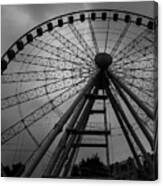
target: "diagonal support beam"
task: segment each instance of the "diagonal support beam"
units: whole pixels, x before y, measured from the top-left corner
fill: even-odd
[[[71,115],[73,111],[76,107],[81,99],[84,97],[85,93],[91,89],[94,83],[94,81],[98,73],[98,70],[95,74],[89,81],[85,87],[80,93],[71,106],[68,110],[63,116],[54,126],[50,131],[48,137],[43,142],[40,146],[40,147],[36,152],[33,157],[31,162],[29,162],[23,174],[22,173],[22,177],[30,177],[33,172],[45,154],[60,132],[62,131],[65,124]]]
[[[147,129],[146,130],[145,124],[137,114],[128,100],[125,95],[119,87],[117,83],[112,79],[112,81],[116,88],[119,94],[124,101],[127,106],[132,114],[132,115],[139,126],[143,132],[148,141],[150,145],[152,150],[153,150],[154,146],[152,145],[154,145],[153,140],[150,134]]]
[[[65,166],[64,173],[63,171],[62,177],[66,177],[70,176],[71,171],[74,163],[77,157],[78,151],[79,153],[79,148],[73,148],[70,155],[69,154],[69,158]],[[78,127],[76,127],[80,130],[84,130],[86,126],[87,122],[89,118],[89,112],[92,108],[95,100],[90,100],[87,105],[87,106],[84,110],[82,115],[81,116],[79,120]],[[82,136],[78,135],[80,136],[73,136],[72,139],[70,147],[71,148],[73,143],[75,142],[77,144],[81,143],[82,139]],[[99,89],[95,89],[94,92],[94,94],[97,94],[98,90]]]
[[[118,111],[122,117],[126,125],[133,137],[136,143],[140,149],[145,158],[147,157],[147,154],[145,149],[143,145],[135,132],[130,123],[120,104],[118,104],[118,103],[115,98],[115,103],[118,110]],[[106,89],[108,89],[107,87]]]
[[[114,97],[111,92],[109,87],[108,86],[108,82],[106,85],[106,92],[107,94],[113,109],[119,123],[123,132],[127,142],[132,153],[134,158],[135,158],[137,165],[141,170],[142,166],[140,160],[136,151],[132,142],[129,134],[128,131],[125,126],[121,116],[119,112],[118,111],[118,110],[115,98]],[[106,82],[108,81],[107,79]]]
[[[65,150],[65,151],[62,152],[62,154],[61,158],[58,163],[55,167],[52,173],[52,174],[54,177],[58,177],[63,166],[63,165],[65,162],[67,158],[71,148],[74,143],[75,141],[75,143],[79,143],[81,139],[80,135],[76,137],[75,135],[74,136],[73,134],[67,143]],[[84,130],[85,127],[87,123],[89,116],[89,112],[91,109],[94,103],[94,100],[90,100],[87,104],[80,117],[78,122],[77,123],[76,129]],[[73,157],[76,150],[77,149],[74,149],[72,154],[72,158]],[[96,93],[97,89],[95,89],[94,92],[95,95]],[[68,167],[70,167],[69,165]]]
[[[143,155],[145,159],[149,164],[152,168],[152,162],[148,155],[147,154],[146,150],[143,145],[139,138],[138,137],[134,130],[130,124],[130,123],[127,117],[120,104],[117,104],[119,103],[115,100],[117,99],[114,99],[115,101],[116,106],[118,111],[125,123],[132,136],[136,143]],[[108,90],[108,87],[106,87],[106,90]],[[112,96],[114,97],[113,94]]]
[[[107,101],[103,100],[103,104],[104,114],[104,121],[105,135],[106,149],[106,153],[107,165],[110,172],[110,153],[109,155],[110,150],[109,143],[108,134],[106,133],[108,130],[107,119],[106,106],[106,102]],[[104,89],[103,91],[103,95],[105,93]],[[109,129],[109,134],[111,134],[110,131]]]
[[[70,128],[70,129],[73,128],[85,104],[86,100],[85,97],[79,104],[75,111],[74,112],[74,113],[71,119],[66,128],[66,130],[63,135],[54,151],[52,155],[51,159],[50,159],[46,169],[45,170],[43,174],[43,177],[49,177],[51,174],[52,170],[53,170],[55,165],[58,160],[58,156],[59,158],[61,154],[65,147],[65,145],[71,133],[67,130]]]
[[[154,116],[151,110],[148,109],[136,95],[124,84],[123,85],[122,81],[117,78],[113,73],[109,71],[108,74],[108,76],[112,79],[114,79],[121,88],[133,99],[146,114],[147,116],[153,120],[154,120]]]

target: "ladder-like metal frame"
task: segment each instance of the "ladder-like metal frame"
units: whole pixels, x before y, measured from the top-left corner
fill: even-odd
[[[106,105],[106,100],[107,98],[110,102],[118,122],[121,128],[129,147],[132,154],[135,160],[135,164],[138,169],[144,171],[144,175],[145,173],[143,166],[138,153],[134,144],[136,144],[143,156],[145,160],[150,165],[151,169],[153,165],[149,157],[143,144],[132,127],[132,126],[126,114],[121,106],[118,102],[109,85],[112,84],[118,92],[130,112],[145,136],[151,147],[152,152],[154,148],[154,140],[145,127],[144,124],[137,114],[132,106],[129,102],[125,94],[129,95],[135,102],[144,112],[148,117],[150,114],[150,119],[154,119],[153,115],[151,115],[151,112],[121,81],[110,72],[102,70],[97,70],[96,74],[91,78],[85,88],[81,92],[68,110],[61,119],[57,122],[45,141],[41,145],[29,165],[27,165],[25,170],[22,176],[26,177],[30,176],[50,146],[54,141],[58,134],[62,131],[64,126],[67,125],[60,140],[51,157],[47,167],[43,173],[43,177],[70,177],[72,168],[78,154],[79,148],[84,147],[89,147],[106,148],[106,157],[108,169],[108,173],[110,173],[110,154],[109,139],[108,137],[111,133],[111,128],[108,129],[108,125]],[[92,130],[86,130],[87,123],[90,115],[95,114],[104,114],[104,131]],[[103,135],[105,138],[105,143],[103,144],[81,143],[83,135],[95,135],[99,136]],[[103,100],[103,110],[98,110],[92,109],[93,106],[96,100]],[[100,88],[103,92],[103,95],[98,94]]]

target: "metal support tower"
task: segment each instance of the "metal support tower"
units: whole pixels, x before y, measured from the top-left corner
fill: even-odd
[[[143,166],[136,149],[135,144],[139,148],[145,160],[152,166],[152,162],[150,161],[145,148],[143,144],[134,130],[132,126],[128,117],[124,111],[122,107],[118,102],[111,88],[111,85],[115,87],[119,93],[119,94],[131,113],[133,117],[144,134],[148,141],[151,146],[152,151],[153,149],[153,140],[143,123],[126,97],[125,92],[129,95],[150,118],[153,119],[153,116],[151,116],[151,111],[143,105],[137,97],[116,77],[109,71],[109,67],[112,63],[112,57],[105,53],[100,53],[95,56],[95,61],[97,68],[97,70],[95,74],[90,80],[86,86],[81,92],[68,110],[64,115],[54,126],[53,130],[49,134],[46,139],[39,148],[29,165],[27,165],[25,170],[22,176],[30,176],[49,148],[59,133],[62,132],[64,126],[66,126],[58,144],[54,151],[44,172],[42,177],[70,177],[72,169],[78,154],[80,148],[85,147],[89,147],[106,148],[106,160],[108,168],[108,174],[110,174],[110,155],[109,139],[108,137],[111,133],[111,128],[108,129],[107,109],[106,104],[106,98],[110,101],[111,105],[124,135],[135,160],[138,169],[143,170]],[[90,115],[94,115],[96,114],[103,115],[104,127],[104,131],[94,130],[87,130],[86,128]],[[83,136],[89,136],[104,136],[105,140],[105,143],[82,143]],[[97,100],[101,100],[103,104],[102,109],[93,109],[93,105]],[[102,94],[99,93],[101,90]]]
[[[100,89],[101,88],[97,86],[97,79],[95,79],[93,88],[91,89],[93,90],[86,94],[84,100],[86,101],[82,103],[79,103],[78,109],[74,111],[74,114],[72,114],[72,118],[67,126],[63,135],[59,142],[57,147],[54,152],[45,171],[43,176],[46,177],[65,177],[70,176],[71,170],[74,162],[76,158],[75,158],[79,148],[86,147],[92,148],[90,147],[106,148],[106,156],[108,167],[109,165],[109,150],[108,135],[110,135],[110,131],[108,131],[107,124],[107,118],[106,107],[105,103],[106,95],[99,95],[98,93]],[[86,130],[86,126],[90,115],[94,115],[95,114],[102,114],[104,117],[104,129],[103,131],[93,130]],[[88,143],[82,143],[82,137],[86,135],[93,136],[104,136],[105,138],[106,143],[104,144]],[[93,106],[96,100],[102,100],[103,104],[103,108],[102,110],[98,110],[92,109]],[[61,173],[64,166],[63,174],[61,176]],[[97,76],[98,77],[99,73]]]

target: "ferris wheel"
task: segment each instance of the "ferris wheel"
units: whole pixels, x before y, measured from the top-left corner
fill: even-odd
[[[28,177],[30,176],[41,177],[65,177],[70,176],[73,164],[79,159],[92,151],[96,152],[100,151],[100,156],[104,157],[104,163],[108,165],[119,160],[122,156],[122,160],[130,156],[134,158],[135,163],[137,167],[142,167],[141,157],[146,160],[150,159],[147,155],[155,153],[157,146],[157,55],[157,21],[149,17],[131,12],[117,10],[101,9],[95,10],[85,10],[73,12],[50,19],[36,26],[20,37],[4,54],[1,59],[1,73],[2,97],[1,101],[2,117],[2,132],[1,136],[2,148],[2,166],[10,165],[20,162],[26,167],[21,171],[19,169],[16,175]]]

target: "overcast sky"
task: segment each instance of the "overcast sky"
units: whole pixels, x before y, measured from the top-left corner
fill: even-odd
[[[99,3],[101,4],[95,3],[82,3],[84,4],[78,3],[74,4],[70,3],[65,5],[65,3],[61,4],[56,4],[24,5],[2,5],[1,14],[1,27],[2,31],[1,33],[2,39],[1,43],[2,45],[1,50],[2,54],[8,49],[11,44],[15,41],[22,35],[34,26],[48,19],[64,13],[75,11],[83,9],[100,8],[117,9],[130,11],[140,13],[145,15],[152,16],[153,12],[152,6],[151,5],[151,1],[148,1],[144,2],[138,2],[140,3],[134,2],[124,2],[116,3],[118,2],[110,3]]]

